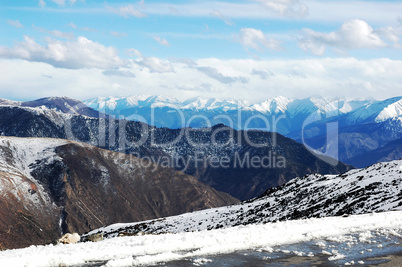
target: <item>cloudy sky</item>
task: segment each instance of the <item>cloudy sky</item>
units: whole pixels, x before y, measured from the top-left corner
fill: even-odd
[[[168,95],[183,99],[195,96],[246,99],[253,102],[280,95],[292,98],[300,98],[316,95],[328,97],[374,98],[381,99],[402,95],[402,1],[381,0],[351,1],[319,0],[234,0],[230,1],[186,0],[165,1],[159,0],[126,1],[118,0],[0,0],[0,98],[27,100],[48,96],[67,96],[83,100],[98,96],[124,96],[142,94]]]

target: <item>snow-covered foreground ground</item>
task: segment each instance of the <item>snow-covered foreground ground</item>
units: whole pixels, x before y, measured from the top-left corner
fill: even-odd
[[[256,225],[239,226],[230,228],[205,231],[170,234],[123,237],[117,237],[94,243],[90,242],[66,245],[33,246],[23,249],[4,251],[0,252],[0,261],[2,266],[51,266],[90,265],[94,263],[101,263],[107,266],[125,266],[157,263],[162,262],[175,261],[187,258],[202,257],[219,254],[225,254],[245,250],[257,250],[272,251],[272,247],[316,240],[335,239],[345,235],[360,234],[356,242],[363,242],[370,237],[372,231],[378,231],[399,236],[402,234],[402,211],[383,212],[360,215],[352,215],[348,217],[333,217],[288,221]],[[344,257],[331,250],[329,255],[335,259]],[[345,242],[352,242],[343,236]]]

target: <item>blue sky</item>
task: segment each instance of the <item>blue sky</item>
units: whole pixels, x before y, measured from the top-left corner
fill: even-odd
[[[192,0],[162,1],[28,0],[1,0],[0,5],[0,64],[0,97],[18,100],[26,100],[46,96],[63,95],[81,99],[99,96],[123,96],[137,94],[150,94],[169,95],[183,99],[195,96],[230,98],[243,98],[253,102],[280,95],[299,98],[317,94],[329,97],[347,96],[352,98],[365,97],[383,98],[401,95],[402,75],[399,71],[402,67],[402,1],[332,1],[290,0],[200,1]]]

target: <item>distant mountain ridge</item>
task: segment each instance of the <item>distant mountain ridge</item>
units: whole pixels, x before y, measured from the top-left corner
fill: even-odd
[[[266,131],[274,131],[307,145],[319,153],[326,153],[328,149],[327,136],[329,132],[327,128],[329,124],[336,124],[336,132],[331,135],[339,139],[338,146],[330,148],[335,150],[339,160],[351,164],[350,159],[357,157],[372,150],[381,148],[389,142],[402,138],[402,97],[395,97],[384,100],[371,100],[342,98],[332,99],[318,96],[301,99],[289,99],[281,96],[266,100],[252,105],[242,100],[241,101],[198,97],[179,102],[176,98],[160,96],[146,96],[112,97],[107,98],[101,97],[87,100],[83,102],[93,108],[114,116],[121,116],[131,120],[136,120],[160,127],[176,128],[189,127],[209,127],[221,123],[236,129],[260,129]]]
[[[379,101],[371,100],[355,100],[348,98],[327,98],[316,96],[304,99],[299,99],[287,98],[280,96],[265,100],[259,103],[251,104],[246,100],[236,99],[225,99],[202,97],[195,97],[182,101],[174,97],[150,95],[133,95],[128,97],[98,97],[82,101],[89,106],[97,110],[105,108],[118,111],[130,107],[145,107],[153,105],[156,107],[167,107],[174,105],[184,109],[211,110],[228,110],[242,108],[249,110],[255,110],[264,113],[276,113],[288,111],[292,114],[298,113],[300,107],[313,107],[330,112],[338,109],[343,114],[356,109],[368,103],[374,103]]]
[[[134,95],[127,97],[99,97],[86,100],[83,101],[86,105],[96,110],[104,112],[111,115],[125,115],[129,109],[133,111],[137,109],[150,108],[175,108],[180,109],[186,112],[193,110],[203,113],[209,111],[213,115],[217,112],[225,112],[237,110],[260,113],[266,115],[286,115],[288,120],[299,116],[302,114],[309,116],[315,113],[320,114],[325,114],[326,118],[341,117],[347,114],[343,120],[344,125],[350,125],[358,123],[378,122],[382,122],[389,119],[402,119],[402,97],[396,97],[384,100],[356,100],[348,98],[328,98],[317,96],[301,99],[291,99],[280,96],[262,101],[262,102],[254,104],[249,104],[247,100],[224,99],[200,97],[196,97],[181,101],[173,97],[149,95]],[[174,125],[156,124],[154,126],[174,128]],[[235,129],[244,129],[239,125],[235,125]],[[202,127],[205,125],[193,125],[193,127]],[[208,119],[213,117],[206,116]]]

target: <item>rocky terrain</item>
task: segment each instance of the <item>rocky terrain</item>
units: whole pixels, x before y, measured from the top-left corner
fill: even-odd
[[[339,175],[327,175],[313,174],[297,178],[281,186],[267,190],[262,196],[235,205],[206,210],[165,218],[129,224],[117,224],[95,230],[88,234],[100,233],[107,237],[114,237],[118,235],[134,235],[139,232],[148,233],[174,233],[212,229],[227,228],[232,226],[254,224],[319,217],[338,216],[348,216],[352,214],[362,214],[395,210],[402,210],[402,160],[392,161],[393,162],[379,163],[363,169],[355,169]]]
[[[238,200],[225,193],[219,192],[200,182],[196,178],[167,167],[162,167],[147,161],[128,155],[101,149],[85,144],[66,140],[46,138],[30,138],[0,137],[0,248],[15,248],[52,242],[67,232],[83,233],[95,228],[118,222],[140,221],[235,203]]]
[[[402,138],[388,143],[384,146],[355,157],[347,161],[355,167],[363,167],[368,166],[377,162],[383,162],[395,160],[402,159]]]

